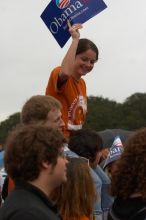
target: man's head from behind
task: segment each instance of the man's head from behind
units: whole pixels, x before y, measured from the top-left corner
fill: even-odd
[[[100,136],[99,136],[97,132],[91,129],[80,129],[82,130],[75,131],[71,134],[70,139],[68,145],[69,149],[77,154],[82,157],[89,159],[90,163],[90,164],[92,167],[96,166],[99,161],[100,157],[100,152],[103,146],[102,140]]]
[[[61,117],[61,105],[59,101],[53,97],[52,96],[38,95],[34,95],[36,96],[32,96],[29,100],[27,100],[22,109],[21,114],[21,122],[24,124],[38,123],[46,126],[55,128],[59,130],[62,130],[64,126],[64,123]]]
[[[52,169],[57,165],[59,156],[63,149],[63,145],[66,141],[64,137],[58,130],[38,125],[29,125],[25,126],[18,127],[10,133],[7,139],[5,147],[5,167],[7,172],[10,177],[16,181],[18,180],[29,181],[33,181],[38,178],[42,170],[45,169],[42,164],[52,165]]]

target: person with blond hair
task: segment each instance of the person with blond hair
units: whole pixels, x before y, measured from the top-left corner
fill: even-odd
[[[64,123],[62,119],[62,115],[61,111],[62,107],[61,103],[56,99],[54,97],[47,95],[49,96],[41,95],[35,95],[31,97],[24,103],[20,116],[20,122],[26,125],[28,125],[34,123],[41,124],[50,127],[55,128],[62,132],[64,127]]]
[[[62,106],[60,102],[58,100],[51,96],[39,95],[35,95],[26,100],[26,101],[23,106],[20,115],[20,123],[24,125],[37,124],[43,125],[47,127],[55,128],[62,132],[63,132],[64,127],[64,123],[62,119],[62,115],[61,110]],[[8,194],[14,187],[14,182],[8,175],[5,179],[4,184],[2,191],[2,196],[4,200]]]

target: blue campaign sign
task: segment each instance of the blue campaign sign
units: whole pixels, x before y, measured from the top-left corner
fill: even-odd
[[[52,0],[45,9],[41,15],[41,17],[44,22],[58,43],[61,47],[63,47],[70,37],[70,33],[69,33],[67,24],[67,20],[69,20],[71,24],[79,23],[83,23],[99,13],[107,7],[103,0]]]

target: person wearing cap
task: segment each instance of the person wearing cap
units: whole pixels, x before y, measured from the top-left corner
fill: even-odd
[[[123,145],[119,136],[116,136],[110,149],[109,148],[109,153],[107,157],[103,166],[103,168],[109,177],[111,178],[111,174],[114,172],[115,168],[115,163],[120,157],[123,152]]]

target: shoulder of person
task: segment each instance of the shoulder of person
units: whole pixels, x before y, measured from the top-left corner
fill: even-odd
[[[146,207],[142,207],[142,208],[135,212],[128,220],[142,220],[146,220]],[[115,213],[114,213],[112,209],[110,209],[107,220],[126,220],[128,219],[122,219],[124,218],[121,219],[117,217]]]
[[[146,218],[146,206],[144,207],[143,207],[137,211],[137,212],[133,214],[134,215],[130,217],[129,220],[145,220]]]
[[[58,66],[54,68],[51,72],[52,75],[54,73],[59,74],[60,73],[61,67],[62,66]]]

